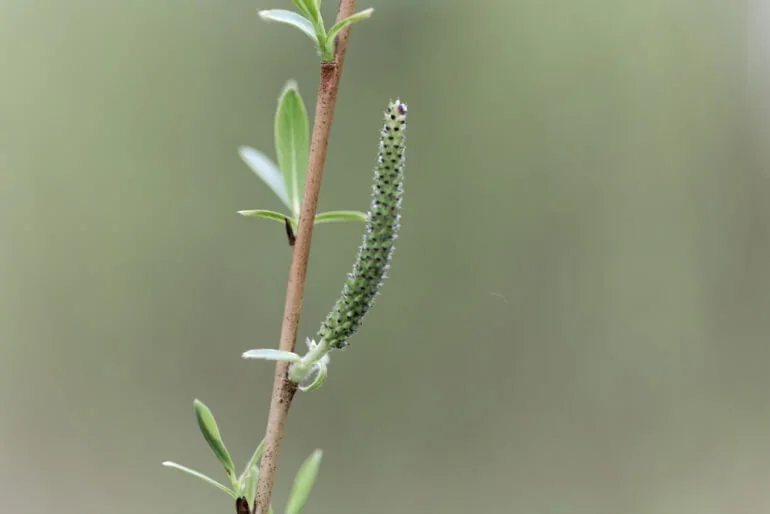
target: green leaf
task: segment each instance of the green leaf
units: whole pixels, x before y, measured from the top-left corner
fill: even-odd
[[[326,44],[325,46],[327,54],[333,55],[335,51],[334,44],[335,46],[335,39],[339,32],[347,26],[355,22],[371,17],[374,9],[370,8],[354,14],[335,23],[329,30],[326,36]]]
[[[263,451],[265,441],[263,439],[256,448],[239,479],[239,491],[251,502],[254,498],[259,474],[258,463]]]
[[[258,359],[291,362],[297,362],[301,360],[301,357],[297,354],[292,352],[274,349],[253,349],[242,354],[242,358],[247,359]]]
[[[307,18],[317,26],[320,22],[322,25],[322,20],[320,12],[318,3],[314,0],[293,0],[294,5],[307,16]]]
[[[230,489],[213,479],[201,473],[171,461],[165,461],[161,465],[176,469],[196,477],[214,486],[228,494],[233,498],[237,497],[236,493]]]
[[[304,380],[298,384],[299,389],[304,392],[308,392],[319,388],[325,380],[328,374],[327,366],[325,362],[317,362],[312,368],[310,373],[306,376]]]
[[[367,219],[367,214],[359,211],[329,211],[317,214],[313,223],[343,222],[354,221],[365,222]]]
[[[301,15],[291,11],[280,9],[274,9],[270,10],[262,10],[258,12],[259,15],[263,20],[287,24],[295,27],[299,29],[309,37],[317,44],[318,42],[315,29],[310,20]]]
[[[288,196],[284,179],[277,165],[268,157],[263,153],[251,147],[241,146],[238,150],[239,155],[247,165],[275,194],[285,206],[291,209],[291,203]]]
[[[264,438],[259,444],[253,453],[243,472],[239,478],[239,483],[243,482],[245,478],[244,478],[250,471],[252,467],[257,466],[262,454],[264,446]]]
[[[194,410],[197,422],[201,432],[205,439],[217,458],[223,466],[226,473],[234,489],[238,487],[233,462],[229,453],[225,446],[223,441],[213,414],[209,408],[200,401],[196,399],[194,402]]]
[[[310,14],[307,10],[304,0],[292,0],[292,2],[305,16],[309,17],[311,15]]]
[[[275,120],[275,140],[278,163],[283,176],[291,206],[292,213],[298,220],[308,160],[309,146],[309,126],[306,108],[298,91],[296,82],[290,80],[286,84],[279,99]]]
[[[236,212],[242,216],[253,217],[258,217],[273,220],[285,225],[285,219],[288,218],[292,226],[296,228],[296,223],[294,219],[284,214],[275,211],[267,210],[241,210]]]
[[[299,514],[301,511],[311,491],[317,476],[323,452],[319,449],[313,452],[304,462],[300,468],[296,476],[286,507],[286,514]]]
[[[256,494],[259,477],[259,470],[257,466],[252,466],[251,471],[245,476],[245,480],[243,486],[243,494],[249,501],[253,501]]]

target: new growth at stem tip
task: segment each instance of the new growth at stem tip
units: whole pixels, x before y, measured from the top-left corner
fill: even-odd
[[[332,62],[335,56],[336,46],[336,38],[342,30],[351,24],[371,17],[374,9],[369,8],[337,21],[327,32],[318,4],[315,0],[293,0],[300,13],[296,13],[291,11],[280,9],[262,10],[258,11],[259,16],[265,21],[281,23],[292,26],[301,31],[314,42],[322,62]]]

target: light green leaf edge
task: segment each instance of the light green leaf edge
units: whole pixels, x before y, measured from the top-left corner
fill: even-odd
[[[263,451],[265,441],[263,439],[256,448],[252,455],[250,459],[239,478],[239,483],[243,482],[246,476],[250,471],[252,467],[257,466]]]
[[[197,422],[200,430],[212,451],[223,466],[233,488],[237,489],[237,481],[233,461],[222,439],[218,426],[211,410],[199,400],[195,398],[194,403],[194,410]]]
[[[240,146],[238,150],[239,155],[244,162],[274,193],[285,206],[291,209],[291,203],[288,196],[284,179],[277,165],[268,157],[263,153],[253,148],[246,146]]]
[[[297,473],[286,507],[286,514],[300,514],[303,507],[311,491],[317,476],[323,452],[318,448],[304,461]]]
[[[323,362],[319,362],[314,365],[314,373],[298,384],[299,389],[305,392],[313,391],[321,387],[328,374],[327,364]]]
[[[244,352],[241,357],[247,359],[256,359],[291,362],[297,362],[301,360],[301,357],[297,354],[292,352],[274,349],[255,349]]]
[[[355,22],[370,18],[375,9],[370,8],[354,14],[334,24],[329,30],[326,36],[326,41],[325,45],[326,55],[334,55],[335,51],[335,39],[338,33],[347,26]]]
[[[281,23],[293,26],[299,29],[309,37],[317,44],[318,41],[315,29],[313,23],[305,17],[301,15],[291,11],[280,9],[272,9],[270,10],[262,10],[258,11],[258,14],[263,20]]]
[[[295,81],[290,80],[286,84],[280,96],[275,117],[275,137],[276,153],[279,167],[283,175],[288,197],[291,203],[291,210],[294,217],[298,220],[309,153],[309,126],[307,112]]]
[[[243,472],[240,476],[238,481],[239,487],[239,494],[246,497],[249,501],[253,501],[259,474],[258,462],[262,454],[264,446],[264,438],[259,444],[252,455]]]
[[[164,461],[161,465],[181,471],[198,478],[216,487],[229,495],[235,499],[237,496],[235,492],[213,479],[199,472],[187,467],[171,461]]]
[[[320,11],[320,3],[313,0],[293,0],[294,5],[304,13],[305,13],[308,19],[316,25],[320,25],[323,26],[323,22]]]
[[[242,495],[251,503],[255,498],[258,485],[259,475],[259,470],[257,466],[252,466],[251,472],[246,475],[246,479],[243,486]]]
[[[292,0],[292,2],[306,17],[310,17],[310,12],[308,11],[304,0]]]
[[[327,211],[329,212],[320,213],[316,215],[314,222],[316,224],[353,221],[356,222],[365,222],[367,218],[367,214],[360,211]],[[296,220],[290,216],[276,211],[268,210],[240,210],[236,213],[246,217],[257,217],[272,220],[284,224],[287,218],[296,231],[297,226]]]
[[[352,211],[343,210],[339,211],[329,211],[317,214],[315,218],[314,223],[342,222],[353,221],[365,222],[367,219],[367,214],[359,211]]]
[[[296,222],[291,216],[280,213],[275,211],[267,210],[241,210],[236,212],[242,216],[251,217],[258,217],[273,220],[285,225],[285,219],[289,219],[289,220],[292,225],[292,227],[296,229]]]

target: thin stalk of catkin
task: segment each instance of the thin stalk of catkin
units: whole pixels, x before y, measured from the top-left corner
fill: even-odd
[[[325,341],[332,349],[343,349],[348,345],[348,341],[357,331],[380,289],[390,264],[399,228],[400,212],[403,190],[407,105],[398,100],[390,103],[385,113],[385,122],[381,134],[377,164],[375,168],[372,200],[368,216],[365,234],[352,270],[333,309],[322,324],[317,335],[318,341]]]
[[[292,254],[279,349],[293,352],[296,340],[312,237],[312,233],[333,116],[350,29],[349,25],[338,34],[334,62],[322,63],[305,185],[303,191],[300,219]],[[267,514],[270,504],[278,458],[286,420],[297,386],[287,378],[288,363],[279,361],[276,365],[263,454],[260,463],[260,477],[252,511],[258,514]],[[338,21],[353,15],[356,0],[340,0],[337,17]]]

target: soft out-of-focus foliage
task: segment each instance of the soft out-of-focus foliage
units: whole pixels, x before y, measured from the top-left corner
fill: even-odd
[[[747,56],[746,42],[763,41],[759,10],[717,0],[542,2],[412,2],[404,0],[361,4],[376,9],[373,18],[353,28],[319,208],[366,209],[382,103],[397,96],[410,103],[410,141],[403,223],[391,277],[356,347],[335,357],[326,386],[299,399],[290,416],[275,498],[287,499],[295,471],[314,448],[324,448],[324,463],[306,512],[703,513],[768,511],[770,354],[770,178],[768,174],[767,60]],[[2,76],[0,162],[0,491],[3,512],[44,513],[220,512],[223,494],[159,465],[169,456],[213,476],[219,471],[194,425],[188,405],[199,396],[215,409],[235,461],[244,463],[263,434],[272,377],[270,366],[240,359],[246,349],[274,346],[278,339],[289,254],[283,227],[237,216],[243,206],[280,207],[270,191],[245,169],[236,151],[245,142],[270,149],[276,93],[289,76],[297,79],[311,111],[317,60],[304,37],[260,23],[255,10],[275,7],[275,1],[5,1],[0,18]],[[362,224],[338,224],[316,231],[300,337],[311,336],[337,293],[360,239]],[[326,1],[323,16],[331,21],[336,2]]]

